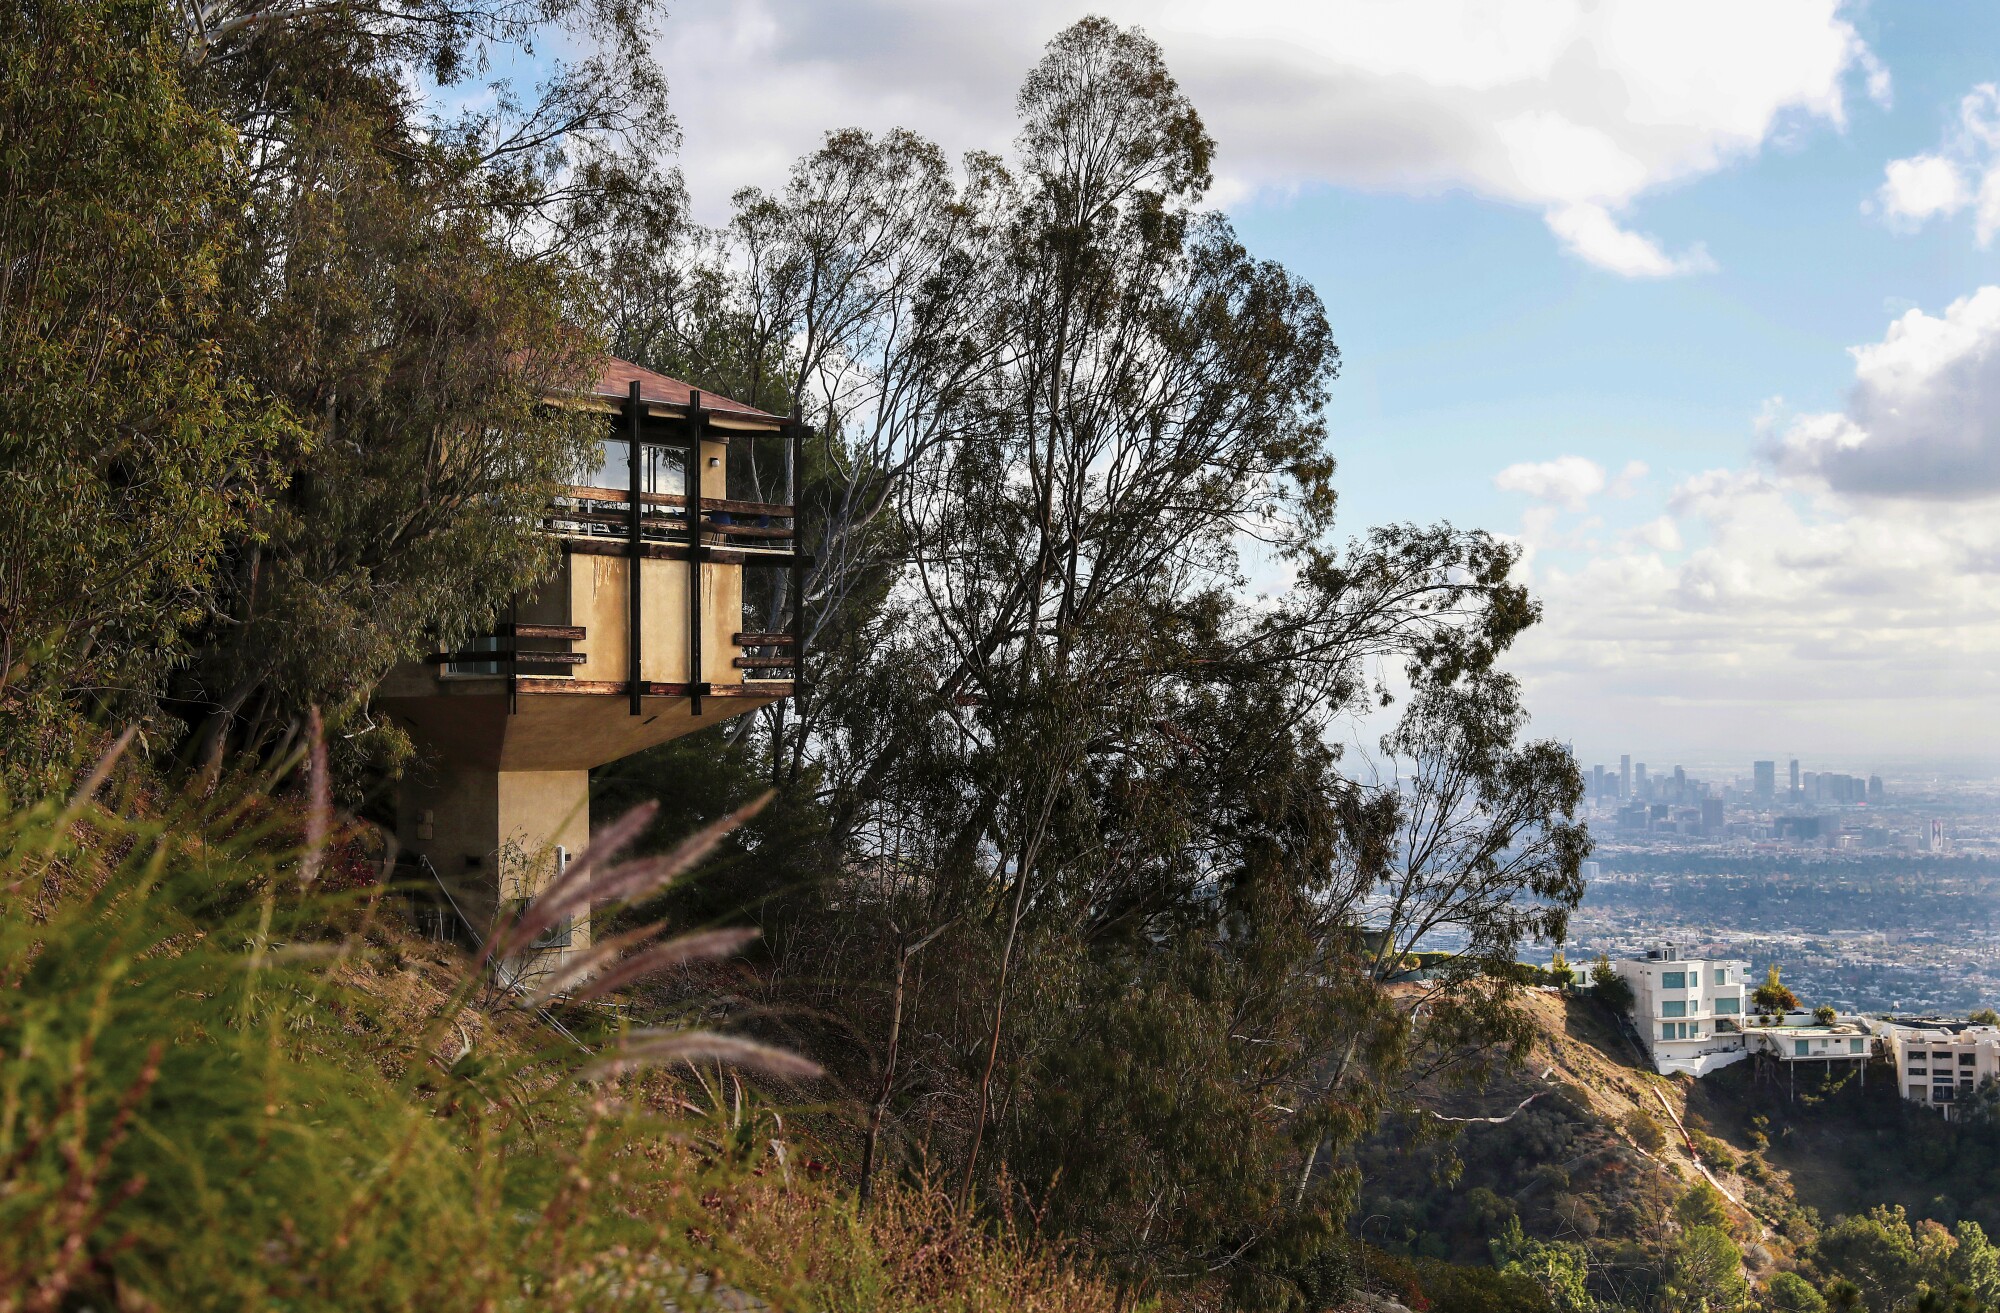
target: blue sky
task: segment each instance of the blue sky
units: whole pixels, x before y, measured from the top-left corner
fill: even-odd
[[[1890,769],[2000,757],[2000,286],[2000,164],[2000,8],[1951,0],[1890,5],[1791,0],[1130,0],[1088,6],[1057,0],[680,0],[660,38],[698,210],[717,219],[735,186],[771,183],[829,127],[916,127],[952,151],[1007,146],[1014,87],[1054,31],[1092,10],[1147,28],[1219,139],[1218,192],[1252,250],[1281,261],[1319,288],[1346,359],[1330,410],[1349,529],[1391,519],[1448,520],[1517,536],[1547,619],[1516,659],[1541,730],[1573,741],[1584,759],[1715,762],[1798,753],[1824,769]]]

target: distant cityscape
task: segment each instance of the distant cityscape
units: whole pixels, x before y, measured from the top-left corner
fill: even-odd
[[[1585,809],[1597,846],[1584,870],[1589,890],[1571,925],[1569,957],[1630,955],[1667,940],[1698,954],[1747,960],[1758,974],[1775,961],[1800,997],[1850,1013],[1961,1016],[1976,1008],[2000,1005],[2000,779],[1814,769],[1795,757],[1750,761],[1745,775],[1697,777],[1678,765],[1658,771],[1629,755],[1587,771]]]

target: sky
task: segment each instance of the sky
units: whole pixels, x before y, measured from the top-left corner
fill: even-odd
[[[1344,361],[1328,412],[1348,530],[1399,520],[1479,526],[1515,538],[1545,618],[1512,655],[1539,733],[1570,741],[1586,766],[1618,757],[1718,765],[1799,755],[1810,770],[2000,769],[2000,7],[1951,0],[1858,4],[1819,0],[1117,0],[1093,5],[1050,0],[677,0],[659,38],[683,137],[681,164],[700,215],[717,220],[740,185],[774,186],[827,129],[913,127],[953,152],[1007,147],[1015,88],[1051,35],[1088,12],[1145,28],[1218,140],[1216,193],[1249,247],[1314,283],[1325,303]]]

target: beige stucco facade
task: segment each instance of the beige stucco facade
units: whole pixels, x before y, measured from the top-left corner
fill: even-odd
[[[743,668],[744,570],[788,566],[798,547],[793,532],[741,527],[745,504],[725,501],[729,453],[726,441],[703,441],[698,462],[701,505],[689,508],[685,496],[642,494],[643,528],[637,543],[629,532],[630,488],[579,487],[552,507],[545,527],[561,542],[557,566],[543,585],[516,600],[499,635],[470,650],[398,667],[377,691],[373,706],[409,732],[421,755],[404,782],[398,810],[398,837],[405,850],[422,859],[476,934],[511,900],[531,897],[589,844],[589,769],[787,697],[793,681]],[[686,385],[614,361],[624,372],[614,382],[637,378],[647,387],[648,422],[667,436],[645,438],[649,448],[672,446],[675,392],[687,397]],[[738,407],[718,412],[738,431],[780,432],[786,421]],[[590,941],[587,916],[560,931],[548,948],[580,947]],[[639,588],[638,699],[633,700],[632,588]],[[609,433],[630,419],[607,404]],[[753,649],[767,658],[777,644],[766,642]],[[699,625],[689,598],[699,587]],[[789,519],[791,507],[772,506],[777,518]]]

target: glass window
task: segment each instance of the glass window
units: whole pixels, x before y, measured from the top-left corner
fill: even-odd
[[[1925,1087],[1921,1085],[1908,1086],[1908,1094],[1911,1099],[1917,1101],[1923,1101],[1925,1094]]]
[[[1853,1038],[1849,1040],[1849,1052],[1857,1054],[1864,1052],[1864,1041],[1860,1038]]]
[[[1719,997],[1713,1000],[1713,1011],[1719,1015],[1740,1015],[1740,1004],[1741,1000],[1735,997]]]
[[[1674,1000],[1670,1001],[1663,1001],[1661,1015],[1665,1017],[1685,1017],[1687,1013],[1687,1003],[1683,1000]]]
[[[1960,1066],[1975,1066],[1975,1055],[1971,1053],[1960,1053],[1957,1058]]]
[[[598,442],[595,457],[578,476],[579,486],[623,491],[630,488],[629,444],[625,439],[607,438]],[[640,485],[645,492],[680,494],[685,491],[684,452],[681,448],[645,443]]]
[[[1713,970],[1712,979],[1713,984],[1717,986],[1725,985],[1727,983],[1727,972],[1726,968],[1718,968]]]
[[[1795,1055],[1802,1056],[1808,1055],[1810,1050],[1810,1043],[1806,1040],[1801,1039],[1794,1041],[1795,1047]]]
[[[1662,989],[1682,989],[1686,987],[1686,971],[1663,973],[1661,983]]]

